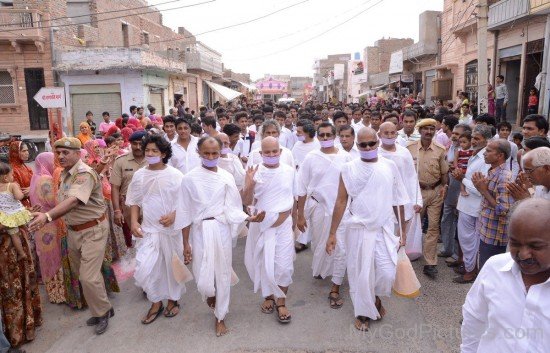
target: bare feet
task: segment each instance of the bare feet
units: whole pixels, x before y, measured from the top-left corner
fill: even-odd
[[[379,313],[381,319],[386,315],[386,311],[384,307],[383,308],[382,303],[379,297],[376,297],[375,305]]]
[[[223,336],[229,333],[229,331],[227,327],[225,325],[224,320],[220,320],[219,322],[216,318],[215,330],[216,328],[216,336],[219,337]]]
[[[212,309],[215,309],[216,299],[216,297],[208,297],[206,300],[207,305]]]
[[[268,297],[267,296],[261,306],[261,311],[266,314],[271,314],[272,312],[273,314],[275,301],[272,295]]]
[[[354,325],[357,330],[364,332],[368,331],[370,318],[363,316],[358,316],[355,321]]]

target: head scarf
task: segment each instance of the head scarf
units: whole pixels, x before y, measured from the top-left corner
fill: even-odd
[[[51,152],[43,152],[38,155],[35,160],[35,171],[32,177],[30,187],[30,198],[33,205],[40,205],[42,209],[42,212],[47,212],[55,206],[55,196],[53,192],[53,175],[55,167],[54,162],[54,154]]]
[[[115,120],[115,125],[117,128],[122,129],[123,127],[123,119],[124,118],[120,117]]]
[[[83,132],[79,132],[76,137],[77,138],[81,141],[81,143],[83,146],[89,141],[93,139],[91,132],[91,129],[88,123],[84,122],[81,122],[79,126],[79,128],[82,128],[84,126],[88,127],[88,133],[86,134],[81,133]]]
[[[89,165],[96,163],[99,163],[101,159],[100,155],[95,151],[95,147],[100,145],[99,144],[96,140],[92,140],[87,142],[84,146],[84,148],[87,153],[86,163]]]
[[[129,139],[131,135],[132,135],[134,131],[129,127],[126,127],[121,130],[121,134],[124,140],[124,144],[126,145],[129,143]]]
[[[116,126],[110,126],[106,134],[105,133],[106,138],[108,136],[114,135],[112,134],[119,132],[119,128]]]
[[[23,141],[14,141],[10,143],[9,150],[9,164],[11,165],[13,172],[14,180],[19,184],[21,188],[28,188],[30,185],[33,173],[29,167],[25,165],[24,161],[20,157],[20,152],[23,145]],[[21,201],[25,207],[31,207],[30,199],[26,198]]]
[[[129,118],[128,122],[126,127],[133,126],[136,128],[141,127],[141,124],[138,119],[131,117],[133,118]]]

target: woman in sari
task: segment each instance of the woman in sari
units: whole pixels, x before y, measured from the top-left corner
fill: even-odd
[[[27,207],[30,208],[31,204],[29,197],[30,185],[33,173],[32,169],[25,165],[29,157],[29,150],[27,145],[21,141],[14,141],[10,143],[9,152],[9,163],[11,166],[13,171],[14,181],[18,183],[25,197],[21,202]]]
[[[81,141],[82,146],[84,146],[88,141],[93,140],[93,138],[90,126],[86,122],[82,122],[81,124],[80,122],[79,128],[80,132],[75,136]]]
[[[63,277],[63,271],[61,265],[61,244],[58,235],[58,228],[61,226],[59,220],[57,220],[47,224],[38,231],[34,232],[35,245],[38,258],[41,277],[44,284],[49,301],[57,304],[66,302],[66,298]],[[42,212],[47,212],[56,206],[56,196],[54,192],[53,176],[54,172],[54,154],[50,152],[44,152],[37,156],[35,162],[35,172],[32,178],[30,188],[30,199],[32,204],[40,207]]]

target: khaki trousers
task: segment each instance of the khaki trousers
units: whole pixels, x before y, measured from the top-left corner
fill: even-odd
[[[442,186],[438,186],[433,190],[421,190],[423,202],[422,217],[427,213],[428,221],[428,229],[424,239],[423,254],[427,265],[437,265],[437,244],[440,233],[440,219],[443,201],[444,201],[440,194]]]
[[[102,274],[101,269],[104,258],[109,231],[108,221],[106,220],[97,225],[79,232],[68,229],[68,240],[69,258],[71,267],[79,278],[83,291],[84,296],[93,317],[99,317],[105,315],[112,307],[108,299]]]

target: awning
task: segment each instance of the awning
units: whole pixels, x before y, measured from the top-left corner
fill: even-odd
[[[368,95],[373,93],[373,91],[369,89],[367,92],[364,92],[360,94],[355,96],[355,98],[360,98]]]
[[[208,81],[205,80],[208,86],[221,96],[228,101],[230,101],[242,95],[243,94],[239,92],[226,87],[212,82]]]
[[[238,81],[241,85],[245,87],[249,90],[252,91],[256,91],[257,89],[255,85],[248,84],[240,81]]]

